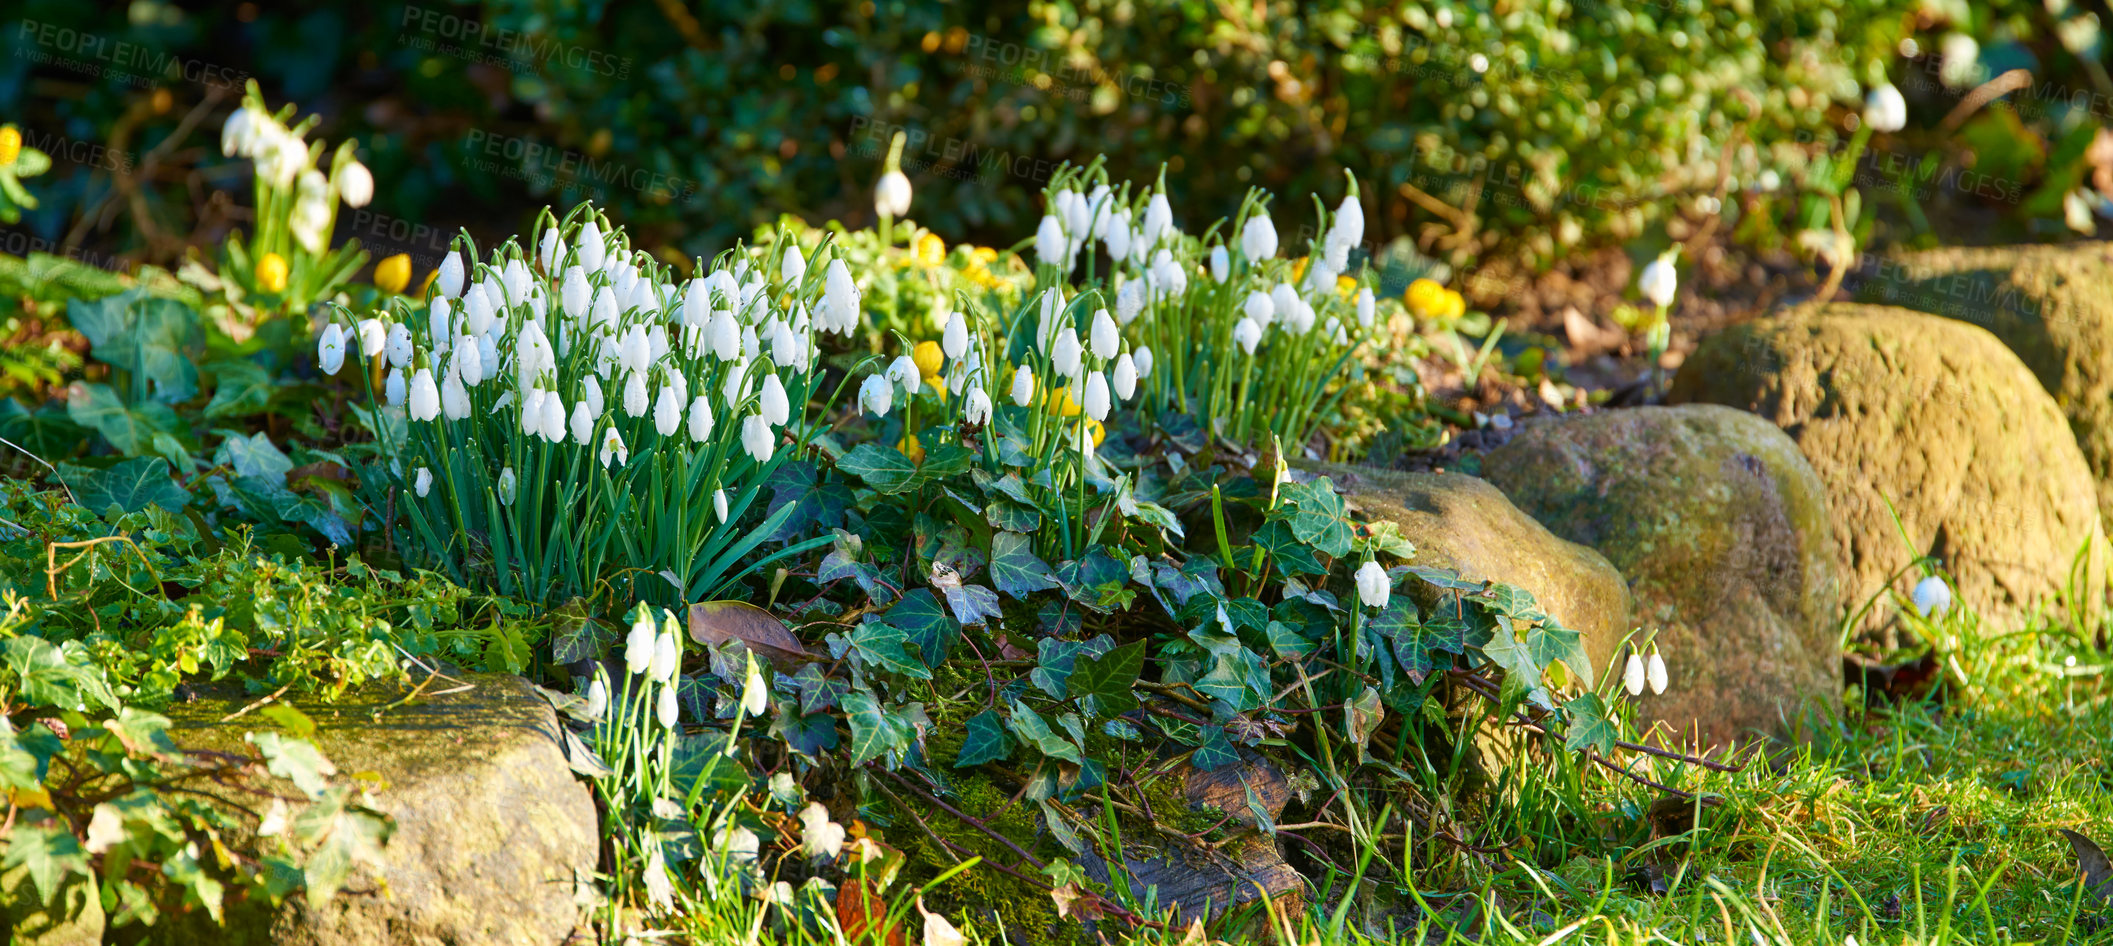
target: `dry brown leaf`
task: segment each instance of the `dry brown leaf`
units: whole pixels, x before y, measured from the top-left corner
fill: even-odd
[[[696,642],[709,646],[736,640],[744,642],[750,651],[783,670],[813,658],[784,624],[762,608],[740,601],[723,600],[697,603],[690,606],[688,617],[689,636]]]
[[[2113,863],[2109,863],[2108,855],[2095,843],[2083,834],[2070,830],[2057,828],[2059,832],[2068,840],[2075,854],[2088,898],[2095,899],[2103,904],[2113,905]]]

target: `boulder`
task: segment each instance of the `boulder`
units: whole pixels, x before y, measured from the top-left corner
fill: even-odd
[[[1606,671],[1621,637],[1630,629],[1631,600],[1623,575],[1598,552],[1561,538],[1515,506],[1500,490],[1480,478],[1458,473],[1408,473],[1361,466],[1309,465],[1311,472],[1327,476],[1343,491],[1352,510],[1369,521],[1393,521],[1417,550],[1413,564],[1454,570],[1470,580],[1502,582],[1528,591],[1557,623],[1582,632],[1596,674]]]
[[[2096,479],[2101,518],[2113,522],[2113,245],[2092,242],[2066,245],[1940,249],[1890,258],[1859,288],[1861,298],[1945,316],[1985,328],[2017,355],[2059,406]]]
[[[341,774],[376,780],[375,806],[394,820],[380,877],[367,867],[356,868],[346,889],[317,911],[297,895],[275,911],[259,904],[230,904],[226,930],[206,927],[185,931],[189,941],[235,944],[414,944],[436,946],[559,944],[569,939],[580,919],[577,886],[596,869],[600,836],[592,793],[569,769],[555,712],[532,684],[509,675],[468,675],[458,685],[439,678],[412,700],[407,685],[376,686],[332,702],[293,701],[319,726],[313,740]],[[242,736],[273,725],[255,713],[226,719],[250,701],[238,692],[206,692],[201,698],[171,707],[172,739],[185,748],[251,753]],[[208,923],[199,910],[185,920]]]
[[[1670,685],[1664,694],[1637,698],[1638,725],[1662,720],[1685,740],[1720,746],[1760,733],[1789,732],[1810,700],[1830,707],[1839,692],[1840,565],[1824,485],[1789,437],[1759,417],[1726,408],[1699,405],[1629,409],[1536,422],[1483,459],[1483,473],[1518,506],[1562,537],[1596,549],[1626,577],[1643,633],[1652,634],[1668,665]]]
[[[2033,608],[2053,602],[2068,585],[2074,565],[2084,595],[2078,606],[2095,609],[2104,589],[2105,544],[2095,480],[2060,410],[2023,363],[1988,331],[1966,323],[1890,307],[1828,303],[1737,326],[1705,341],[1676,375],[1669,400],[1723,404],[1753,411],[1787,431],[1824,482],[1848,570],[1845,593],[1852,609],[1890,588],[1904,593],[1916,576],[1901,573],[1918,555],[1936,556],[1953,578],[1960,600],[1998,628],[2016,626]],[[1861,630],[1876,631],[1887,609],[1875,607]]]

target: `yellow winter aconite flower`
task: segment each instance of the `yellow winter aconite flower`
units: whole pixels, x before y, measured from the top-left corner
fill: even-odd
[[[970,259],[977,264],[986,265],[996,260],[998,255],[996,249],[989,247],[982,247],[970,246],[969,251]]]
[[[1337,277],[1336,286],[1338,294],[1346,298],[1356,293],[1359,285],[1357,279],[1351,276],[1343,275]]]
[[[20,156],[22,139],[19,131],[14,125],[0,126],[0,167],[12,166]]]
[[[926,454],[918,439],[913,433],[905,436],[896,446],[915,463],[921,464],[925,458]]]
[[[1105,426],[1100,422],[1087,417],[1086,423],[1091,433],[1094,446],[1099,447],[1105,439]]]
[[[914,254],[918,262],[927,266],[937,266],[943,263],[947,254],[947,249],[942,238],[933,233],[926,231],[918,236],[914,245]]]
[[[1303,256],[1294,261],[1291,282],[1295,284],[1299,282],[1304,276],[1310,261],[1310,257]]]
[[[926,340],[918,343],[913,347],[912,360],[921,375],[928,378],[938,374],[943,364],[943,352],[941,347],[936,341]]]
[[[275,252],[268,252],[255,263],[254,276],[256,286],[261,292],[280,293],[285,291],[288,279],[288,265],[285,259]]]
[[[1419,318],[1429,319],[1438,317],[1446,306],[1445,297],[1447,293],[1444,287],[1435,281],[1427,278],[1419,278],[1411,283],[1404,295],[1404,301],[1412,313]]]
[[[1444,306],[1438,317],[1445,319],[1457,319],[1464,315],[1464,297],[1456,291],[1446,290],[1444,296]]]
[[[411,271],[411,261],[407,254],[399,253],[382,260],[376,267],[374,278],[374,285],[385,292],[393,294],[400,294],[409,283]]]
[[[1065,417],[1078,416],[1083,409],[1071,396],[1067,387],[1059,387],[1049,391],[1045,398],[1045,408],[1048,412]]]

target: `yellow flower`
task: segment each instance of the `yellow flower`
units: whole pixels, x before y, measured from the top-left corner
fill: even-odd
[[[1441,319],[1457,319],[1464,315],[1464,297],[1456,291],[1446,290],[1444,296],[1444,307],[1440,314]]]
[[[1086,422],[1088,428],[1091,432],[1093,445],[1097,448],[1102,444],[1105,438],[1105,426],[1100,422],[1087,417]]]
[[[943,364],[944,355],[941,346],[936,342],[927,340],[915,344],[911,357],[921,375],[928,377],[938,374]]]
[[[1358,280],[1350,275],[1338,276],[1336,284],[1340,296],[1347,297],[1354,295],[1358,288]]]
[[[1303,277],[1311,257],[1302,256],[1295,261],[1292,276],[1291,282],[1295,284]]]
[[[914,246],[914,255],[919,262],[927,266],[938,266],[944,262],[947,252],[943,239],[928,230],[917,237]]]
[[[974,263],[986,265],[996,260],[998,255],[994,248],[986,247],[976,247],[972,246],[969,250],[969,257]]]
[[[1045,409],[1049,412],[1065,417],[1070,417],[1080,415],[1082,409],[1069,393],[1068,387],[1060,387],[1049,390],[1045,397]]]
[[[288,265],[285,259],[275,252],[268,252],[255,263],[254,277],[257,288],[265,292],[280,293],[285,291],[288,278]]]
[[[944,399],[947,395],[947,389],[945,380],[937,374],[926,374],[923,379],[924,384],[928,385],[935,390],[939,398]]]
[[[896,446],[915,463],[922,464],[926,454],[915,434],[909,434],[904,437]]]
[[[375,286],[385,292],[392,294],[400,294],[409,283],[411,272],[411,261],[407,254],[399,253],[382,260],[376,267],[373,281]]]
[[[1404,295],[1405,303],[1414,315],[1420,318],[1436,318],[1444,308],[1446,291],[1442,285],[1428,278],[1419,278],[1411,283]]]
[[[0,126],[0,167],[8,167],[13,165],[19,157],[21,150],[21,134],[14,125]]]

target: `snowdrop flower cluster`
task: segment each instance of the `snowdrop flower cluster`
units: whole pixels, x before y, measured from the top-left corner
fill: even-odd
[[[1623,688],[1632,697],[1641,696],[1647,686],[1654,695],[1663,695],[1669,684],[1667,665],[1654,644],[1648,657],[1639,652],[1631,652],[1626,662],[1623,677]]]
[[[327,173],[316,165],[327,149],[321,142],[310,143],[304,136],[316,119],[312,117],[289,128],[290,106],[276,115],[267,108],[254,82],[241,104],[222,125],[220,145],[224,156],[247,159],[254,165],[259,217],[248,251],[257,272],[256,288],[273,294],[286,292],[287,257],[297,251],[317,258],[327,254],[338,203],[355,208],[367,205],[375,194],[372,174],[354,155],[354,142],[344,140],[335,151]],[[304,299],[325,296],[332,285],[302,293]],[[336,273],[338,266],[308,266],[308,272]]]

